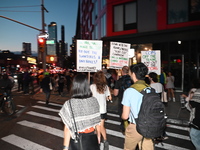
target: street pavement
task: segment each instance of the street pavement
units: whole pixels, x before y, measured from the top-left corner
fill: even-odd
[[[2,135],[0,141],[0,149],[5,150],[22,150],[20,149],[31,150],[35,149],[42,150],[57,150],[62,149],[63,139],[63,124],[60,117],[58,113],[62,106],[64,102],[70,98],[69,94],[67,92],[65,88],[63,96],[59,96],[57,92],[52,92],[50,99],[50,102],[48,106],[45,105],[45,95],[39,91],[39,86],[35,87],[36,94],[32,95],[26,95],[27,99],[29,97],[35,102],[30,105],[25,104],[17,105],[17,109],[16,116],[21,116],[16,118],[15,123],[11,124],[12,128],[10,128],[9,132]],[[177,124],[180,122],[187,122],[189,117],[189,113],[184,109],[180,109],[180,102],[178,99],[180,93],[176,93],[177,101],[175,102],[169,102],[168,107],[166,107],[166,111],[168,115],[168,119],[166,132],[169,138],[161,143],[155,145],[155,150],[162,150],[166,149],[171,150],[194,150],[194,147],[191,142],[189,136],[188,132],[189,128],[183,124]],[[115,96],[113,99],[113,103],[107,102],[108,110],[108,118],[105,123],[105,126],[107,134],[107,138],[109,142],[109,150],[123,150],[124,137],[119,128],[120,121],[117,112],[117,101]],[[103,144],[101,144],[101,150],[103,150]],[[24,96],[20,92],[19,95]],[[22,110],[25,113],[21,114]]]

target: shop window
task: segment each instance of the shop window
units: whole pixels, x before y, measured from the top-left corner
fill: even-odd
[[[136,19],[137,21],[136,14],[136,2],[130,2],[132,3],[121,4],[123,5],[118,5],[114,6],[114,32],[127,30],[136,29],[137,27],[137,23]]]

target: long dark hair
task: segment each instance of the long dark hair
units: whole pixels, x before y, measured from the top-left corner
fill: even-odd
[[[82,73],[80,73],[76,75],[73,80],[71,90],[71,94],[72,96],[70,97],[75,98],[88,98],[92,96],[92,92],[91,92],[90,88],[86,74]]]
[[[102,94],[106,91],[105,90],[107,84],[105,76],[103,72],[101,71],[99,71],[95,73],[93,77],[93,83],[96,84],[97,90],[100,94]]]

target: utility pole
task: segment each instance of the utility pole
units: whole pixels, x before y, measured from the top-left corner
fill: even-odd
[[[44,16],[44,11],[48,12],[46,8],[44,6],[44,0],[41,0],[41,4],[42,2],[41,7],[42,21],[42,34],[45,34],[45,22],[44,19],[45,21]],[[42,64],[43,66],[43,70],[46,71],[46,39],[44,39],[45,44],[44,45],[44,52],[43,50],[42,54],[43,60],[42,58],[43,62]]]

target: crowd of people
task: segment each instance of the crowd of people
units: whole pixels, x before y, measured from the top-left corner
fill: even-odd
[[[112,101],[113,97],[117,97],[118,103],[118,112],[121,123],[119,127],[122,132],[125,136],[124,146],[124,150],[133,150],[142,146],[142,150],[154,150],[154,144],[152,139],[146,138],[139,134],[136,128],[137,124],[135,119],[138,115],[140,110],[140,106],[142,102],[142,95],[139,91],[143,90],[147,85],[154,89],[162,101],[163,92],[167,92],[167,101],[163,101],[164,105],[169,101],[175,102],[174,89],[174,83],[175,79],[171,72],[165,73],[162,68],[160,76],[154,72],[148,73],[148,69],[142,62],[131,66],[124,66],[121,70],[121,72],[114,70],[110,73],[106,68],[91,75],[90,82],[87,74],[83,73],[79,73],[75,74],[68,71],[52,74],[49,72],[43,72],[37,76],[37,80],[42,92],[44,92],[46,96],[46,103],[48,106],[51,92],[58,92],[59,96],[63,96],[63,88],[66,88],[71,97],[70,99],[66,101],[59,113],[60,116],[64,124],[64,145],[63,150],[79,150],[81,145],[84,150],[100,150],[99,144],[103,141],[104,150],[109,150],[109,143],[107,136],[105,125],[105,121],[107,118],[107,101]],[[191,139],[196,148],[199,149],[200,129],[200,116],[199,118],[200,103],[198,97],[200,84],[199,80],[195,80],[193,87],[188,95],[181,95],[187,99],[187,107],[191,112],[190,123],[191,121],[191,128],[190,133]],[[32,75],[26,70],[23,74],[19,74],[18,79],[18,92],[22,91],[26,94],[29,94],[31,88],[34,93],[33,79],[31,79]],[[8,80],[8,75],[4,75],[0,82],[0,86]],[[9,79],[10,83],[8,82],[10,86],[12,80]],[[79,144],[81,140],[82,144]]]
[[[144,89],[144,85],[148,85],[155,89],[156,93],[160,96],[160,101],[164,91],[168,92],[168,101],[173,100],[175,103],[175,97],[173,92],[174,86],[174,75],[173,77],[170,71],[167,76],[163,71],[161,75],[157,75],[156,73],[152,72],[148,74],[148,69],[143,63],[139,63],[129,67],[125,65],[121,70],[121,72],[116,73],[116,71],[109,72],[108,70],[104,69],[93,74],[89,82],[86,74],[80,73],[73,78],[71,88],[72,86],[71,94],[72,98],[65,103],[59,113],[62,119],[65,126],[64,131],[64,145],[63,150],[75,150],[81,145],[77,144],[75,149],[74,147],[74,143],[76,139],[74,132],[73,126],[76,126],[79,136],[93,136],[93,134],[96,134],[96,140],[84,141],[88,144],[81,143],[85,146],[85,149],[89,149],[86,145],[92,145],[95,147],[90,147],[91,150],[99,150],[99,147],[96,147],[96,144],[98,144],[102,141],[104,145],[104,150],[109,150],[109,142],[106,135],[106,129],[104,125],[105,121],[107,118],[107,111],[106,109],[107,101],[112,100],[113,96],[117,97],[118,103],[118,112],[121,123],[119,127],[125,136],[124,149],[127,150],[132,150],[139,146],[142,141],[142,148],[147,150],[154,149],[154,144],[151,139],[145,138],[137,132],[136,127],[136,122],[134,117],[132,117],[131,112],[134,113],[134,116],[137,116],[139,112],[142,99],[142,95],[136,91]],[[99,115],[97,119],[94,114],[98,112],[91,111],[91,116],[92,117],[88,118],[85,116],[89,115],[87,111],[86,112],[82,111],[88,109],[88,107],[98,107],[98,111]],[[94,103],[90,104],[86,107],[83,103],[88,100],[87,104],[93,99]],[[70,107],[71,102],[74,106],[73,113]],[[87,118],[87,119],[87,123],[84,123],[85,120],[79,118]],[[80,115],[76,116],[72,117],[74,113]],[[81,109],[74,109],[79,106]],[[69,114],[69,118],[65,118],[65,114],[67,117]],[[167,136],[164,132],[162,136]],[[80,125],[87,125],[84,127]],[[131,86],[133,88],[128,88]]]

